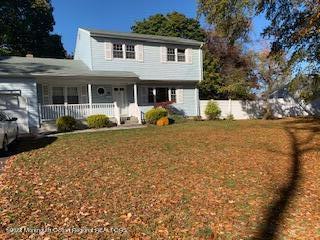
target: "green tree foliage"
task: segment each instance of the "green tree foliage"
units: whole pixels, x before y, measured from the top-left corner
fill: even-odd
[[[198,0],[198,14],[203,15],[208,23],[212,26],[215,33],[222,37],[227,38],[229,42],[232,46],[237,40],[247,40],[251,25],[252,16],[254,15],[254,11],[255,1],[253,0]]]
[[[0,7],[0,53],[7,55],[15,55],[24,56],[28,53],[32,53],[34,56],[41,57],[48,57],[65,58],[66,53],[61,42],[61,37],[58,35],[51,35],[55,23],[52,12],[54,11],[50,0],[2,0]]]
[[[201,28],[200,23],[196,20],[192,18],[188,18],[184,15],[180,13],[176,12],[172,12],[167,14],[168,15],[157,14],[150,17],[141,21],[137,21],[133,27],[131,28],[134,33],[147,34],[177,37],[196,40],[201,41],[205,41],[205,31]]]
[[[270,20],[270,24],[264,31],[263,35],[273,38],[272,51],[277,52],[286,51],[289,55],[292,63],[299,66],[299,73],[294,79],[291,86],[292,91],[301,92],[301,97],[307,100],[311,100],[320,96],[319,75],[320,69],[320,4],[319,0],[290,0],[284,1],[260,0],[257,10],[258,13],[265,13],[268,20]]]
[[[207,41],[204,51],[205,55],[204,62],[204,80],[200,82],[199,86],[201,94],[201,98],[212,99],[251,99],[254,97],[250,90],[256,87],[256,77],[254,73],[254,63],[251,54],[243,54],[240,45],[230,45],[227,39],[211,34]]]

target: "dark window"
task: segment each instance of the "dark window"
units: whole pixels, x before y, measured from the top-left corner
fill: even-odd
[[[52,103],[55,104],[64,104],[64,91],[63,87],[53,87],[52,90]]]
[[[126,58],[129,59],[135,59],[135,46],[133,45],[126,45]]]
[[[77,87],[68,87],[67,90],[67,100],[68,104],[79,104],[79,100],[78,91]]]
[[[154,99],[153,88],[148,88],[148,103],[154,103]]]
[[[113,44],[113,57],[116,58],[123,58],[123,49],[121,44]]]
[[[173,48],[168,48],[167,51],[167,61],[176,61],[175,58],[176,60],[175,55],[175,49]]]
[[[178,51],[178,62],[185,62],[185,57],[186,59],[185,54],[185,49],[180,49],[176,50]]]
[[[156,100],[157,104],[159,102],[165,102],[169,100],[168,95],[168,88],[156,88]]]

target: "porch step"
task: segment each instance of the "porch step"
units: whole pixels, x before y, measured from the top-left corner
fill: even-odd
[[[55,121],[44,121],[46,122],[42,122],[41,127],[42,128],[39,128],[37,132],[40,133],[52,132],[56,132],[57,131],[57,127],[55,123]]]
[[[124,120],[124,125],[135,125],[139,124],[138,118],[136,117],[132,117],[134,116],[126,118]]]

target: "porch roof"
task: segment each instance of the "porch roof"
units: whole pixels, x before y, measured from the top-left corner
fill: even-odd
[[[138,79],[140,77],[133,72],[121,71],[101,71],[91,70],[80,60],[61,59],[45,58],[21,57],[0,57],[0,77],[48,77],[46,76],[55,77],[75,77],[79,76],[90,77],[104,77],[127,78],[134,78]]]

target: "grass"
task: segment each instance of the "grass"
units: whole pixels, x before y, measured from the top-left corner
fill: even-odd
[[[261,121],[237,121],[189,122],[162,127],[68,135],[62,136],[38,147],[38,141],[21,143],[22,152],[10,160],[7,170],[1,175],[0,216],[0,238],[22,239],[29,237],[30,233],[11,234],[5,231],[9,227],[29,226],[40,227],[105,227],[109,232],[80,234],[62,233],[46,233],[40,237],[80,239],[102,239],[106,238],[123,239],[210,239],[214,236],[218,239],[257,239],[262,228],[268,224],[268,213],[277,200],[282,198],[281,189],[291,183],[293,157],[296,150],[300,163],[299,173],[302,175],[292,196],[288,196],[287,206],[277,210],[280,214],[278,227],[274,229],[275,234],[285,239],[314,239],[319,236],[320,222],[320,195],[319,184],[320,180],[319,121],[297,119],[293,120]],[[116,228],[124,228],[128,233],[121,234]]]

